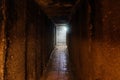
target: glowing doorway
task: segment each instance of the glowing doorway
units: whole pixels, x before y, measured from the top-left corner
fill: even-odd
[[[61,24],[62,25],[57,25],[56,30],[56,45],[59,46],[66,46],[66,36],[68,29],[69,28],[65,25]]]

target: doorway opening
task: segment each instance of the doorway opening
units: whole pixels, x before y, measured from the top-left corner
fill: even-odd
[[[68,25],[66,24],[57,24],[56,27],[56,46],[66,46],[66,37],[68,30]]]

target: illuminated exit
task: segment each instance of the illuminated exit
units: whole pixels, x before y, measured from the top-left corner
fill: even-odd
[[[64,24],[59,24],[61,25],[57,25],[56,30],[56,45],[58,46],[62,45],[66,45],[66,35],[68,30],[68,26]]]

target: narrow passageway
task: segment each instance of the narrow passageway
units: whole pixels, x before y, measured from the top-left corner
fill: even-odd
[[[51,54],[51,56],[47,67],[45,72],[43,76],[43,80],[72,80],[72,76],[70,67],[69,56],[67,49],[66,41],[67,27],[65,24],[60,24],[56,26],[56,44],[55,48]]]
[[[70,65],[68,57],[69,56],[67,52],[67,46],[61,46],[63,45],[59,46],[56,46],[56,47],[51,56],[51,58],[46,71],[44,75],[43,76],[42,80],[72,80],[72,76],[71,72]]]
[[[120,6],[120,0],[0,0],[0,80],[120,80]]]

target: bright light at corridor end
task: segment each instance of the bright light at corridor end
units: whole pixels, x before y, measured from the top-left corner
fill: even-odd
[[[69,30],[69,25],[67,24],[61,24],[61,26],[63,30],[63,31],[68,32]]]
[[[60,45],[64,46],[62,45],[66,46],[66,37],[68,36],[66,36],[69,30],[69,25],[67,24],[56,24],[56,45],[57,45],[61,46]]]
[[[63,29],[66,33],[68,31],[68,27],[67,26],[63,26]]]
[[[56,24],[57,27],[61,27],[61,31],[64,32],[68,32],[69,30],[69,24],[64,24],[66,23],[62,24]]]

